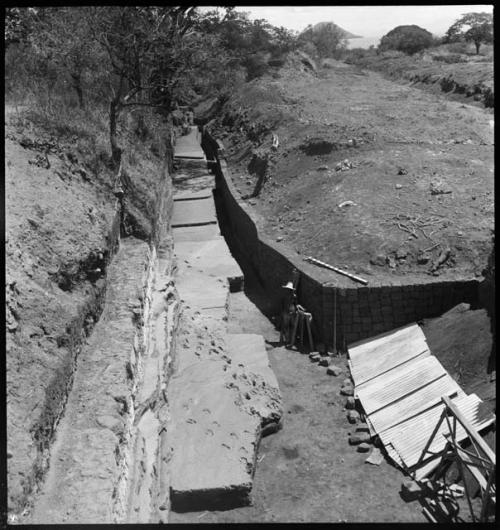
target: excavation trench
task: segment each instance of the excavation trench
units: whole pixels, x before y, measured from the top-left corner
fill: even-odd
[[[112,523],[145,518],[141,510],[149,514],[160,504],[156,498],[161,492],[151,479],[161,467],[161,462],[151,462],[151,444],[156,443],[166,418],[164,392],[168,375],[170,348],[173,341],[177,303],[171,276],[171,243],[168,232],[169,213],[171,209],[171,183],[164,167],[157,184],[157,200],[152,213],[153,227],[150,242],[132,237],[120,238],[119,204],[112,231],[106,274],[96,282],[96,295],[89,301],[90,309],[68,329],[68,345],[72,353],[70,374],[58,384],[64,385],[66,393],[60,397],[58,416],[52,424],[50,453],[48,447],[44,447],[44,476],[25,522],[38,524],[77,523]],[[131,512],[138,497],[140,506],[139,513]],[[144,487],[147,491],[147,501],[144,495]]]
[[[239,194],[233,183],[231,173],[225,158],[223,145],[204,131],[202,144],[216,176],[216,204],[222,232],[226,239],[230,249],[251,283],[254,279],[256,290],[247,289],[247,293],[257,301],[262,312],[269,317],[278,316],[281,310],[282,286],[292,279],[294,269],[301,271],[297,289],[298,301],[313,315],[313,332],[315,343],[333,348],[334,337],[336,349],[346,351],[346,345],[423,319],[437,317],[460,303],[468,303],[473,308],[480,307],[482,303],[478,295],[480,281],[475,278],[444,280],[432,277],[422,282],[405,283],[370,280],[368,285],[361,285],[350,279],[305,262],[296,252],[266,235],[263,229],[264,221]],[[255,294],[258,289],[267,294],[264,299]]]

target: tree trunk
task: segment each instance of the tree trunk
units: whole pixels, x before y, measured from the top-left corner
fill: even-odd
[[[72,72],[71,77],[73,81],[73,88],[74,88],[78,98],[79,106],[83,111],[85,108],[85,103],[84,99],[82,86],[81,81],[81,76],[78,72],[78,74],[73,74]]]
[[[120,109],[119,104],[119,100],[116,98],[110,102],[109,119],[109,128],[111,151],[112,159],[114,167],[118,168],[121,160],[122,150],[118,145],[117,136],[117,122],[119,114]]]
[[[481,42],[479,41],[475,41],[476,53],[476,55],[479,55],[480,45],[481,47]]]

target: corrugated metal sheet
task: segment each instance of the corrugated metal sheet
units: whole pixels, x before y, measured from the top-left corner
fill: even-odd
[[[349,356],[351,360],[354,360],[365,355],[366,353],[375,351],[379,346],[384,345],[391,341],[403,340],[414,335],[416,329],[413,329],[419,325],[412,323],[411,324],[380,334],[376,336],[353,343],[349,347]]]
[[[407,362],[412,359],[417,357],[428,356],[430,352],[425,337],[419,326],[415,324],[404,329],[387,335],[382,339],[378,339],[376,345],[371,349],[367,351],[366,344],[354,349],[353,354],[349,349],[351,360],[351,372],[355,385],[359,386],[371,380],[379,375]],[[360,350],[366,352],[360,354]]]
[[[481,400],[474,394],[467,396],[446,371],[441,364],[429,351],[421,329],[415,323],[391,332],[382,334],[370,340],[361,341],[349,348],[349,363],[355,384],[355,393],[364,408],[371,435],[378,434],[390,458],[401,467],[415,472],[417,479],[424,477],[438,465],[440,453],[444,450],[447,441],[448,425],[444,421],[429,449],[437,454],[435,459],[414,469],[441,416],[445,406],[441,400],[442,395],[452,396],[453,402],[476,430],[480,430],[495,421],[492,413],[484,415],[480,410]],[[461,440],[467,437],[465,430],[457,424],[457,438]]]
[[[418,390],[432,382],[446,375],[446,371],[435,357],[429,356],[422,358],[418,358],[400,367],[397,367],[388,372],[377,377],[359,388],[355,386],[355,393],[362,403],[365,411],[368,415]]]
[[[449,375],[445,375],[421,389],[422,391],[415,392],[405,396],[401,399],[375,412],[370,415],[370,421],[378,434],[389,428],[410,418],[419,414],[440,403],[443,395],[449,396],[456,392],[458,394],[463,395],[463,391],[458,385]]]

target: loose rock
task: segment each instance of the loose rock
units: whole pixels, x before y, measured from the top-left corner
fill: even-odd
[[[353,424],[357,423],[360,419],[360,413],[354,410],[349,410],[347,414],[347,418],[349,422],[349,423]]]
[[[351,386],[343,386],[340,391],[341,395],[348,396],[353,396],[354,394],[354,388]]]
[[[381,254],[379,254],[369,260],[372,265],[380,266],[384,267],[386,263],[386,259],[385,255]]]
[[[367,433],[358,433],[351,435],[349,438],[349,444],[352,445],[357,445],[361,443],[366,443],[370,442],[370,435]]]
[[[355,398],[351,396],[347,397],[345,407],[345,408],[349,410],[354,410],[355,408]]]
[[[407,501],[416,500],[420,496],[422,492],[422,488],[420,487],[418,483],[412,480],[408,480],[403,482],[401,488],[401,492],[403,499]]]
[[[358,427],[356,428],[356,432],[370,432],[368,425],[365,423],[360,423]]]
[[[333,364],[330,364],[327,369],[327,374],[330,375],[337,376],[341,374],[343,369]]]
[[[360,444],[359,444],[357,448],[357,452],[364,453],[366,453],[370,451],[371,445],[368,443],[364,442]]]
[[[312,362],[319,362],[319,361],[321,357],[322,356],[318,353],[320,352],[313,352],[309,354],[309,357]]]
[[[329,364],[329,357],[320,357],[319,361],[319,365],[322,366],[327,367]]]

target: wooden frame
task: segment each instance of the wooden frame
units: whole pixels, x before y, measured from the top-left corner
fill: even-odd
[[[481,510],[479,516],[474,510],[470,487],[464,479],[464,490],[471,516],[473,522],[489,522],[489,507],[496,502],[496,487],[495,483],[496,461],[496,456],[494,452],[464,416],[448,396],[441,396],[444,407],[443,412],[419,459],[418,465],[424,463],[429,456],[437,456],[428,450],[442,423],[446,421],[449,431],[447,435],[448,442],[442,454],[440,463],[436,472],[437,476],[451,460],[456,462],[463,478],[465,470],[468,470],[479,486],[481,491]],[[457,422],[463,427],[471,442],[471,449],[463,449],[459,444],[457,438]],[[447,485],[445,480],[442,490],[447,491]]]

